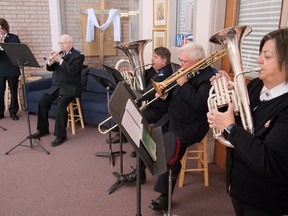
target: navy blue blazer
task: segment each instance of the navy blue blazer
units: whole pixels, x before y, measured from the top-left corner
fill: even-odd
[[[55,79],[51,87],[48,91],[47,93],[52,95],[55,91],[59,89],[59,95],[64,96],[76,97],[80,97],[81,95],[81,72],[83,68],[83,63],[85,59],[85,58],[84,54],[72,48],[69,52],[69,53],[64,56],[63,59],[64,60],[61,65],[57,62],[56,62],[50,66],[46,66],[48,71],[53,71]]]
[[[0,51],[0,75],[1,77],[14,76],[19,76],[20,74],[20,70],[18,66],[14,66],[5,52],[6,51]],[[18,36],[14,34],[8,33],[5,39],[4,40],[5,43],[21,43],[19,38]]]

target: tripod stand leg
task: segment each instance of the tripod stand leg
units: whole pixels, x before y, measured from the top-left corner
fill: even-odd
[[[41,149],[42,147],[42,151],[43,149],[46,153],[47,154],[49,155],[51,153],[47,150],[39,143],[37,145],[33,146],[32,141],[33,137],[32,139],[31,136],[26,137],[23,141],[22,141],[16,145],[4,154],[7,155],[13,150],[19,146],[28,147],[32,148],[31,149],[36,146],[40,146]],[[27,140],[31,141],[30,142],[30,146],[26,145],[22,145],[22,143],[23,143]],[[35,144],[35,139],[34,142]]]
[[[7,131],[7,129],[1,126],[0,127],[0,128],[4,130],[5,131]]]

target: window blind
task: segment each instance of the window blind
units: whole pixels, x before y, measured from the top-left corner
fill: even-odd
[[[243,69],[248,70],[254,68],[258,66],[256,62],[259,52],[259,45],[262,37],[271,31],[275,30],[279,28],[279,23],[281,10],[281,6],[282,0],[240,0],[239,10],[238,25],[246,25],[252,27],[252,31],[249,35],[242,39],[242,47],[241,49],[242,53]],[[246,76],[253,78],[259,75],[256,73],[251,73]]]

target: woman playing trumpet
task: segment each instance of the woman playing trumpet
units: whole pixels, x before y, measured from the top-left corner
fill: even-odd
[[[243,129],[241,122],[236,120],[233,114],[233,104],[230,103],[227,111],[222,113],[216,110],[213,110],[207,114],[209,127],[222,131],[223,137],[231,143],[234,148],[227,148],[226,174],[227,176],[227,190],[231,197],[236,216],[244,216],[248,215],[259,216],[279,216],[288,214],[288,147],[287,137],[288,117],[288,51],[288,29],[279,29],[264,36],[260,43],[259,55],[257,62],[260,68],[259,77],[251,81],[248,86],[248,90],[251,106],[250,104],[255,130],[253,135]]]

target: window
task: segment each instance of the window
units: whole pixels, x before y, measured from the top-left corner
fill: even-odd
[[[242,53],[243,69],[248,70],[254,68],[258,66],[256,62],[259,52],[259,45],[261,40],[264,35],[271,31],[275,30],[279,28],[279,24],[281,11],[281,6],[282,0],[265,0],[267,1],[259,0],[240,0],[239,10],[238,25],[246,25],[251,26],[253,30],[247,37],[243,38],[242,47]],[[246,76],[253,78],[259,75],[255,73],[251,73]]]
[[[186,39],[192,41],[193,39],[194,25],[194,16],[195,4],[195,0],[178,0],[177,11],[177,29],[176,46],[180,46],[180,41],[183,45],[184,44]]]

